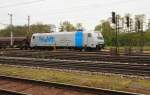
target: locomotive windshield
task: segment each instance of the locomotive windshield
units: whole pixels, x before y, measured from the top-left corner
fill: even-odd
[[[100,36],[96,37],[100,40],[103,40],[103,37],[98,37]]]
[[[102,40],[103,40],[103,37],[98,33],[97,39]]]
[[[88,37],[92,37],[91,33],[88,33]]]

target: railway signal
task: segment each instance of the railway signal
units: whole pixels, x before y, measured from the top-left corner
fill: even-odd
[[[148,21],[148,29],[150,29],[150,18]]]
[[[126,22],[128,28],[129,26],[130,28],[130,20],[129,16],[126,16],[126,18],[127,24]]]
[[[138,30],[142,29],[141,28],[141,24],[139,19],[137,22]]]
[[[115,24],[116,22],[116,13],[114,12],[112,12],[112,23]]]
[[[116,46],[115,50],[115,54],[118,55],[119,50],[118,39],[119,25],[119,15],[116,15],[116,14],[113,10],[112,15],[112,22],[115,26],[116,27],[115,32],[116,30],[115,35],[115,48]]]
[[[150,29],[150,23],[148,23],[148,29]]]

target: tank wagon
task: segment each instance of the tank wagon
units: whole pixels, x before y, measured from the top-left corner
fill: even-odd
[[[104,40],[102,34],[100,32],[92,31],[94,32],[89,31],[91,32],[85,31],[77,31],[73,32],[63,32],[47,33],[36,33],[32,35],[30,43],[30,48],[34,49],[43,48],[55,48],[53,47],[62,48],[71,48],[83,50],[89,50],[93,49],[95,50],[99,50],[103,48],[104,48]]]

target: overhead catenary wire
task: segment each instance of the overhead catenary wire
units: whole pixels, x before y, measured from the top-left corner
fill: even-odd
[[[100,3],[90,4],[78,6],[71,7],[65,8],[51,9],[47,8],[47,9],[40,11],[43,12],[39,14],[41,15],[39,15],[35,13],[33,17],[35,18],[36,16],[38,17],[42,16],[40,17],[50,16],[48,15],[54,16],[60,14],[66,14],[66,13],[68,14],[82,12],[89,12],[87,13],[92,12],[94,11],[88,11],[91,10],[96,9],[100,9],[100,10],[105,7],[111,6],[115,6],[121,4],[126,4],[126,3],[138,1],[139,0],[132,0],[134,1],[128,0],[116,0],[116,1],[105,3]],[[29,5],[27,4],[32,4],[40,2],[47,1],[48,0],[31,0],[33,1],[28,1],[24,2],[26,1],[23,2],[11,4],[3,6],[0,6],[0,9],[6,8],[10,8],[24,6]],[[46,11],[50,11],[52,13],[50,13]],[[48,2],[44,2],[46,3]],[[42,4],[44,4],[43,2]]]
[[[67,14],[65,13],[69,14],[79,12],[86,12],[88,11],[84,11],[87,10],[100,9],[100,8],[109,6],[113,6],[121,4],[125,4],[131,2],[133,2],[133,1],[127,0],[121,0],[120,2],[120,0],[111,2],[105,3],[98,4],[100,3],[90,4],[80,6],[72,7],[56,9],[51,9],[47,8],[47,9],[42,11],[44,16],[45,16],[45,11],[48,16],[49,14],[47,14],[47,11],[50,11],[53,12],[49,15],[53,16],[60,14]],[[0,6],[0,10],[2,8],[17,7],[24,5],[26,5],[40,2],[43,1],[47,1],[45,0],[33,0],[35,1],[22,2],[8,5],[4,6]],[[43,15],[42,14],[41,12],[40,16],[39,14],[38,17]],[[139,1],[138,0],[134,0],[135,3],[135,1]],[[36,16],[37,16],[37,15],[33,15]],[[88,12],[89,13],[89,10]]]
[[[108,2],[109,3],[104,3],[98,4],[100,3],[93,4],[89,4],[80,6],[72,7],[65,8],[55,9],[50,9],[46,10],[49,11],[64,10],[70,10],[77,9],[77,11],[82,10],[84,8],[88,8],[86,9],[93,8],[99,8],[107,6],[115,6],[115,5],[128,3],[130,1],[131,2],[133,1],[127,0],[120,0],[122,1],[118,0],[120,1]],[[16,7],[20,6],[25,5],[36,3],[45,1],[47,0],[32,0],[34,1],[30,1],[26,2],[28,1],[24,2],[21,2],[13,4],[3,5],[5,6],[0,6],[0,8],[5,8]],[[133,0],[136,1],[138,0]],[[73,10],[72,12],[74,12]]]
[[[20,2],[6,5],[2,6],[0,6],[0,9],[5,8],[7,8],[19,6],[31,4],[41,2],[46,0],[34,0],[32,1]]]
[[[86,9],[89,13],[89,10],[98,9],[103,8],[101,7],[115,6],[121,4],[125,4],[129,2],[133,2],[129,0],[122,0],[120,1],[121,0],[112,2],[104,3],[100,3],[90,4],[78,6],[65,8],[49,9],[48,7],[45,11],[44,9],[43,12],[47,11],[45,12],[50,11],[54,13],[49,15],[53,15],[58,14],[69,13],[69,14],[72,13],[84,11],[85,13]],[[138,0],[133,0],[136,1]],[[58,13],[57,11],[58,9]]]

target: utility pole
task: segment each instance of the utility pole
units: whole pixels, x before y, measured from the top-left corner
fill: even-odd
[[[13,45],[13,29],[12,20],[13,14],[8,14],[10,17],[10,38],[11,36],[10,43],[11,48]]]
[[[30,16],[28,16],[28,26],[27,35],[27,39],[29,37],[30,29]]]

